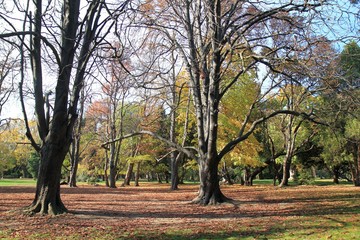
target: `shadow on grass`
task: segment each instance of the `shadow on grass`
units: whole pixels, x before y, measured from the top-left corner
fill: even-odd
[[[177,240],[186,239],[232,239],[265,239],[319,239],[318,235],[322,238],[327,239],[332,237],[331,233],[337,232],[341,233],[345,227],[345,229],[351,228],[354,225],[331,218],[326,220],[329,224],[324,226],[319,222],[307,225],[299,224],[298,220],[292,220],[284,222],[274,222],[264,226],[261,222],[258,226],[255,221],[252,226],[246,226],[238,225],[231,229],[219,229],[207,228],[205,229],[200,227],[186,228],[181,228],[181,226],[177,229],[169,229],[165,231],[147,230],[139,230],[119,233],[115,230],[113,233],[113,237],[117,239],[164,239],[162,240],[171,239]],[[318,234],[315,237],[311,234]]]

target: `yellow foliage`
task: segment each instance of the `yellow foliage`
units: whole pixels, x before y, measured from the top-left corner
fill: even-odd
[[[232,88],[224,97],[220,105],[219,124],[219,130],[218,147],[222,148],[230,141],[236,137],[243,123],[245,117],[248,112],[250,106],[257,97],[259,86],[253,81],[251,76],[248,75],[243,77],[239,83]],[[257,166],[262,165],[262,162],[259,160],[258,153],[261,149],[261,145],[252,134],[249,138],[239,144],[228,154],[223,158],[228,164],[232,163],[236,165]],[[251,122],[246,125],[245,129],[249,129]]]

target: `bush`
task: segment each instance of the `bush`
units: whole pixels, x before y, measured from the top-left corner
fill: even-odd
[[[304,168],[299,171],[299,174],[297,179],[297,183],[300,185],[310,185],[315,184],[315,179],[312,173],[312,172],[311,168]]]

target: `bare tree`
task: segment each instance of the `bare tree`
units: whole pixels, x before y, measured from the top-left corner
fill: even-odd
[[[6,103],[10,99],[11,95],[15,92],[14,82],[18,76],[17,72],[19,71],[19,61],[13,56],[16,49],[12,46],[8,44],[3,43],[0,48],[0,54],[1,58],[0,67],[0,127],[5,123],[7,119],[1,117],[3,109]]]
[[[77,108],[87,66],[93,51],[102,43],[104,39],[111,31],[111,27],[114,23],[114,19],[124,10],[128,1],[123,1],[114,5],[108,5],[103,1],[84,2],[79,0],[66,0],[58,2],[37,0],[33,1],[21,2],[14,0],[14,7],[24,14],[23,29],[19,31],[13,26],[13,30],[0,35],[1,39],[18,35],[23,67],[25,63],[25,51],[29,51],[35,104],[35,111],[41,143],[36,142],[29,128],[26,134],[32,145],[41,154],[41,160],[34,201],[28,209],[31,213],[58,214],[67,211],[60,197],[60,181],[62,164],[71,144],[74,126],[78,116]],[[54,79],[55,87],[53,108],[46,109],[43,86],[47,79]],[[11,18],[9,14],[1,18],[11,24]],[[43,63],[48,67],[48,76],[44,74]],[[34,14],[28,9],[34,9]],[[24,106],[22,111],[26,114]],[[24,74],[22,80],[25,81]],[[27,115],[24,120],[27,121]]]
[[[266,4],[261,2],[245,1],[168,1],[164,0],[157,6],[144,6],[146,13],[142,23],[147,27],[156,29],[173,42],[177,50],[182,56],[189,78],[188,84],[192,91],[192,99],[194,103],[197,125],[198,144],[195,153],[187,148],[176,146],[190,157],[195,159],[199,162],[200,185],[199,195],[193,202],[205,204],[214,204],[228,200],[220,190],[218,179],[218,165],[221,159],[239,143],[247,138],[261,122],[279,114],[292,114],[311,119],[310,115],[290,110],[276,109],[259,118],[254,119],[254,109],[260,106],[272,90],[278,86],[279,82],[268,82],[268,78],[259,76],[258,81],[260,86],[257,100],[252,103],[236,136],[220,150],[217,143],[219,124],[218,120],[219,104],[222,98],[235,83],[241,80],[241,76],[252,70],[261,68],[271,72],[286,74],[281,67],[282,63],[294,61],[296,57],[296,52],[300,52],[312,44],[308,37],[312,18],[317,8],[321,6],[321,1],[311,2],[270,3]],[[286,38],[297,39],[292,43],[276,40]],[[290,25],[284,29],[282,25]]]

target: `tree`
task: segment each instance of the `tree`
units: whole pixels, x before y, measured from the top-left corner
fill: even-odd
[[[287,186],[290,175],[290,171],[292,159],[314,136],[317,132],[315,124],[310,124],[303,120],[305,119],[296,119],[294,115],[285,115],[280,117],[275,123],[275,126],[277,126],[281,129],[277,129],[277,131],[281,132],[283,137],[282,142],[284,147],[285,155],[283,159],[283,172],[282,181],[278,187]],[[285,85],[279,95],[280,99],[281,97],[280,104],[284,109],[288,109],[292,111],[296,111],[300,112],[307,108],[312,108],[311,100],[311,96],[308,90],[295,84],[291,83]]]
[[[224,96],[220,105],[219,124],[221,127],[219,130],[219,146],[222,147],[229,142],[234,135],[236,135],[237,131],[244,121],[243,116],[245,116],[250,106],[256,99],[259,91],[259,87],[255,81],[255,74],[249,72],[247,75],[243,75],[241,80],[232,87]],[[230,174],[227,172],[228,166],[232,166],[241,167],[244,171],[242,182],[247,185],[251,185],[250,176],[250,168],[263,165],[257,153],[259,152],[261,148],[260,144],[253,134],[247,139],[239,144],[228,154],[223,159],[224,163],[221,170],[224,172],[224,177]],[[231,184],[231,180],[228,176],[226,180]],[[251,126],[251,120],[250,120],[247,127]],[[241,98],[242,102],[238,102],[239,98]]]
[[[102,86],[103,94],[104,92],[106,98],[105,103],[108,110],[107,121],[107,128],[106,130],[108,134],[108,141],[111,141],[124,135],[124,120],[126,109],[126,105],[125,100],[128,96],[132,86],[131,82],[127,76],[127,72],[123,69],[121,65],[115,61],[110,61],[110,77],[106,75],[104,76],[105,82]],[[109,180],[109,185],[112,189],[116,187],[116,179],[118,171],[118,165],[120,154],[121,149],[122,141],[114,142],[108,145],[109,157],[109,165],[110,169]],[[117,59],[115,60],[125,62],[122,64],[126,64],[125,60]]]
[[[197,149],[191,149],[179,146],[177,148],[199,162],[200,186],[199,196],[192,202],[207,204],[214,204],[228,200],[221,192],[218,180],[218,166],[221,159],[227,154],[233,150],[236,145],[249,137],[258,124],[278,114],[292,112],[277,109],[257,119],[251,120],[252,124],[248,125],[253,115],[254,109],[264,98],[264,94],[259,91],[256,98],[243,118],[244,120],[236,135],[222,149],[218,146],[219,116],[219,106],[223,97],[244,74],[262,65],[269,70],[280,73],[284,73],[280,67],[282,61],[290,61],[295,52],[307,47],[311,40],[307,39],[306,28],[311,21],[312,14],[301,14],[305,12],[312,11],[322,4],[316,1],[312,4],[308,3],[300,3],[272,4],[265,6],[260,3],[251,3],[247,1],[211,1],[163,1],[146,3],[146,13],[142,22],[145,26],[156,29],[173,42],[178,52],[182,55],[188,76],[188,84],[191,89],[196,114],[197,136]],[[297,43],[286,41],[274,41],[278,38],[283,40],[284,36],[298,38]],[[235,69],[236,72],[230,80],[225,80],[224,76]],[[259,77],[259,90],[264,86],[266,78]],[[271,89],[278,83],[269,83]],[[282,26],[289,25],[288,29]],[[301,48],[298,43],[302,43]]]
[[[41,140],[40,145],[35,141],[28,127],[26,134],[32,145],[40,154],[41,160],[34,201],[28,209],[31,213],[58,214],[67,211],[60,197],[60,181],[62,164],[71,144],[73,134],[73,128],[78,116],[77,107],[81,90],[83,86],[85,73],[93,52],[110,32],[116,16],[124,10],[128,1],[121,2],[116,5],[116,9],[106,5],[105,1],[93,1],[85,3],[79,0],[66,0],[59,2],[36,0],[31,5],[29,0],[25,3],[14,2],[15,9],[24,14],[23,30],[17,30],[8,16],[2,17],[11,27],[12,31],[0,35],[2,39],[17,35],[19,42],[18,46],[21,54],[21,65],[23,72],[25,68],[25,51],[29,50],[33,84],[35,107],[34,106],[37,121],[39,136]],[[54,79],[56,86],[53,107],[47,107],[46,96],[43,85],[46,78]],[[49,69],[50,76],[44,76],[44,62]],[[21,95],[25,121],[27,121],[23,95]],[[22,74],[20,86],[21,90],[25,79],[24,71]],[[34,8],[34,15],[29,11]],[[30,26],[30,30],[25,29]]]
[[[15,90],[14,83],[16,78],[18,74],[19,67],[17,64],[18,60],[14,59],[13,55],[15,51],[14,47],[8,44],[1,43],[0,50],[0,54],[1,58],[0,65],[0,128],[6,120],[2,118],[2,111],[6,103],[9,99],[11,95]]]
[[[10,170],[16,167],[20,170],[19,175],[23,177],[29,177],[28,175],[27,166],[28,160],[34,153],[34,151],[30,144],[26,143],[26,138],[24,134],[24,126],[22,120],[11,120],[6,127],[1,129],[0,134],[0,146],[1,158],[0,171],[2,175],[5,170]],[[30,122],[30,127],[35,128],[34,122]]]
[[[327,164],[332,168],[334,175],[334,181],[336,182],[339,175],[340,167],[344,164],[349,165],[352,172],[353,180],[355,186],[359,186],[360,177],[359,174],[359,134],[358,130],[359,126],[359,109],[360,101],[359,96],[360,62],[358,56],[360,52],[360,48],[353,40],[346,45],[340,55],[334,62],[334,68],[330,73],[331,78],[327,79],[324,83],[329,89],[322,94],[323,102],[323,108],[328,118],[331,129],[324,130],[323,137],[321,144],[324,148],[323,156]]]

